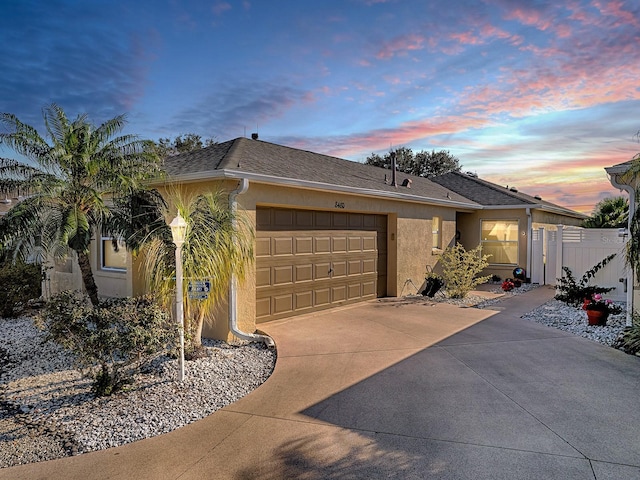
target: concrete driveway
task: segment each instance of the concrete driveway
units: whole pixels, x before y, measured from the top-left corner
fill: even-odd
[[[503,301],[492,311],[423,302],[379,301],[261,325],[278,345],[278,360],[273,376],[253,393],[207,418],[171,433],[117,448],[54,461],[0,470],[0,479],[360,479],[387,478],[410,479],[617,479],[640,479],[640,359],[598,344],[518,317],[553,297],[553,289],[541,288]]]

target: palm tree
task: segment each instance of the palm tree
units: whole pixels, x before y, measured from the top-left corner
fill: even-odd
[[[63,257],[72,252],[76,253],[84,286],[93,305],[98,305],[98,290],[95,283],[88,253],[93,234],[101,229],[104,234],[124,235],[140,224],[140,213],[153,216],[154,200],[160,200],[157,195],[145,193],[144,182],[160,174],[161,165],[152,143],[131,135],[119,135],[126,123],[125,115],[120,115],[97,126],[89,122],[86,114],[80,115],[71,122],[61,108],[53,103],[42,110],[48,141],[39,134],[35,128],[21,122],[15,115],[7,113],[0,114],[0,121],[6,130],[0,134],[0,143],[26,158],[25,162],[0,157],[0,191],[19,191],[28,193],[27,198],[16,205],[3,217],[1,231],[3,246],[17,257],[36,257],[42,260],[48,255]],[[133,246],[139,238],[134,235],[125,235],[126,244]],[[142,198],[147,200],[140,202],[132,199]]]
[[[183,288],[184,298],[185,328],[191,351],[196,353],[201,346],[202,328],[206,317],[212,318],[216,304],[227,291],[233,274],[240,280],[244,277],[253,258],[253,242],[254,234],[244,214],[232,212],[227,203],[227,194],[220,190],[197,194],[189,194],[184,191],[176,189],[166,196],[171,207],[165,210],[166,220],[170,220],[178,212],[187,222],[185,242],[182,248],[183,273],[185,284],[195,280],[208,281],[211,287],[207,299],[194,299],[189,297],[187,288]],[[142,247],[143,268],[149,290],[158,293],[158,298],[165,303],[165,308],[169,308],[175,294],[175,248],[168,225],[165,220]]]
[[[629,206],[628,199],[620,195],[616,197],[609,197],[602,200],[597,204],[591,217],[590,217],[583,222],[583,227],[588,228],[626,228],[628,224]]]

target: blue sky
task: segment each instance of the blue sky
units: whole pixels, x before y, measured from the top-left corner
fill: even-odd
[[[4,0],[0,6],[0,111],[14,113],[23,121],[42,129],[41,107],[55,101],[72,117],[86,112],[95,124],[122,113],[128,114],[128,131],[154,140],[191,132],[223,141],[258,131],[263,140],[359,161],[398,146],[419,150],[444,149],[457,156],[464,168],[486,179],[588,213],[601,198],[620,194],[609,183],[603,168],[631,159],[640,149],[635,133],[640,129],[640,6],[636,0],[493,0],[479,1],[349,0],[139,1]]]

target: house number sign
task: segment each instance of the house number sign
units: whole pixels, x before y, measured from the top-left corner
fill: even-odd
[[[343,202],[335,202],[335,208],[337,208],[344,209],[345,207],[345,203]]]

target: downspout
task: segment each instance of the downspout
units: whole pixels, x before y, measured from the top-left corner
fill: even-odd
[[[630,235],[631,230],[632,220],[635,214],[635,189],[630,185],[618,182],[618,175],[614,174],[610,176],[610,181],[613,186],[627,192],[629,196],[629,213],[627,231]],[[632,315],[634,308],[633,302],[634,298],[634,272],[630,267],[627,272],[626,285],[626,299],[627,303],[626,324],[628,327],[632,326]]]
[[[228,303],[228,323],[229,329],[233,335],[243,340],[250,341],[256,341],[263,342],[267,347],[271,348],[275,347],[275,343],[269,336],[252,333],[248,333],[240,330],[237,324],[237,278],[234,273],[231,278]],[[231,212],[234,231],[237,227],[237,222],[236,218],[237,210],[237,196],[245,193],[249,186],[249,181],[245,178],[241,178],[238,188],[229,193],[229,207]]]
[[[527,273],[526,278],[531,278],[532,258],[532,233],[533,229],[532,222],[532,215],[531,210],[528,206],[526,209],[527,221],[527,250],[526,273]]]

